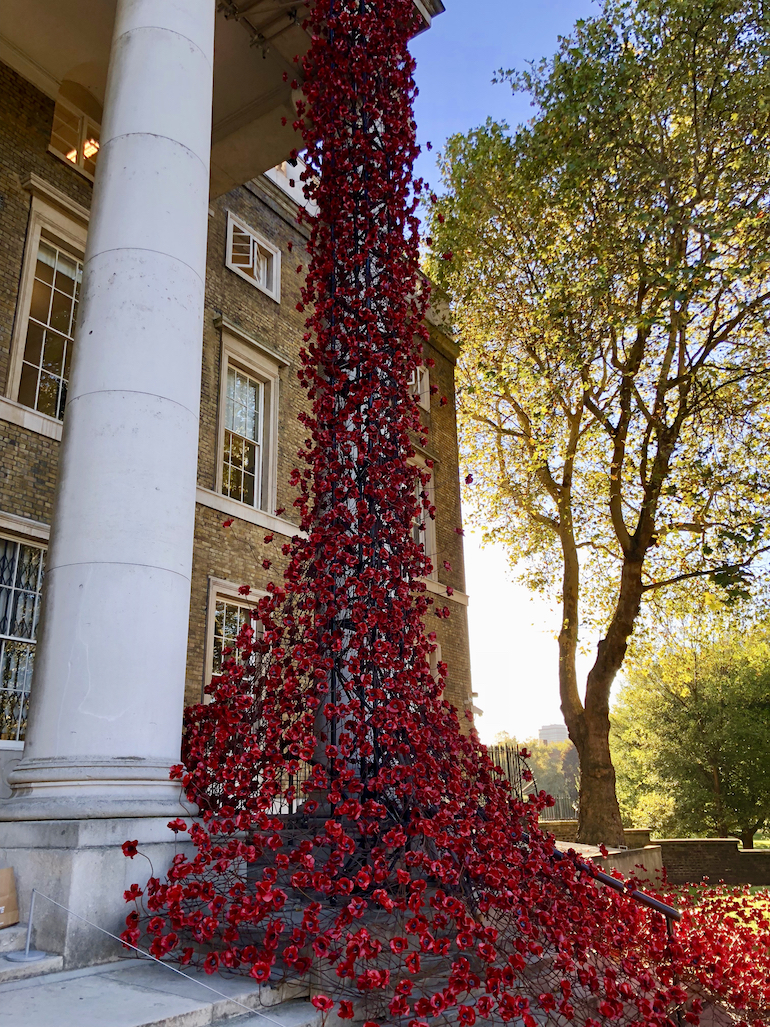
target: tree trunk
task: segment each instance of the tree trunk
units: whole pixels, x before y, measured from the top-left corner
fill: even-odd
[[[751,829],[747,829],[740,832],[741,842],[743,849],[754,849],[754,837],[755,831]]]
[[[568,721],[571,736],[579,752],[581,765],[581,783],[577,842],[589,844],[625,845],[624,834],[615,789],[615,774],[611,759],[609,743],[609,700],[611,686],[623,662],[639,611],[642,597],[641,559],[633,560],[627,557],[623,567],[618,601],[606,635],[599,643],[596,660],[588,675],[582,729],[574,733]]]
[[[605,844],[612,847],[625,845],[624,833],[615,789],[616,779],[609,746],[609,718],[595,718],[593,723],[589,722],[587,713],[583,744],[576,743],[580,759],[581,776],[580,780],[578,842],[589,844]]]

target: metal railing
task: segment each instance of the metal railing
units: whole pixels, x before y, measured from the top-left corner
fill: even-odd
[[[558,861],[565,859],[571,859],[576,866],[604,885],[612,888],[617,892],[627,895],[635,901],[663,915],[666,919],[669,936],[673,936],[673,923],[682,920],[682,913],[673,907],[638,889],[632,887],[624,880],[613,877],[598,869],[595,864],[582,859],[575,853],[554,849],[554,858]]]
[[[531,772],[526,760],[522,757],[518,745],[499,744],[487,746],[487,753],[492,762],[501,769],[503,776],[509,781],[513,794],[523,800],[539,791],[534,774],[528,782],[525,778],[526,772]],[[540,811],[539,819],[544,821],[576,819],[576,798],[566,793],[552,795],[555,804]]]

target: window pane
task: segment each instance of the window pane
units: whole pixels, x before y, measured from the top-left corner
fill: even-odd
[[[28,362],[36,365],[40,365],[44,334],[44,328],[36,322],[30,320],[28,323],[27,334],[25,346],[24,359]]]
[[[227,379],[226,406],[225,419],[226,428],[232,430],[233,426],[234,410],[235,380],[236,377],[234,368],[228,366]]]
[[[46,372],[42,372],[40,378],[40,383],[37,402],[37,407],[38,411],[49,416],[56,417],[57,415],[59,384],[59,379],[52,376]]]
[[[68,387],[66,381],[62,380],[59,395],[57,411],[57,418],[62,421],[64,414],[64,410],[66,405],[67,391]]]
[[[10,634],[18,638],[29,639],[34,636],[35,616],[35,594],[19,590],[15,592],[15,598],[14,607],[10,615]]]
[[[247,419],[247,409],[243,399],[242,378],[238,376],[235,400],[233,410],[233,431],[242,436],[246,435]]]
[[[0,538],[0,585],[8,586],[12,585],[15,577],[15,573],[17,549],[17,544],[7,539]]]
[[[255,473],[257,447],[252,443],[248,442],[244,442],[243,447],[243,464],[244,470],[252,474]]]
[[[60,253],[58,255],[55,282],[55,288],[65,293],[70,296],[74,295],[75,282],[77,275],[78,266],[76,262],[64,254]]]
[[[51,306],[50,323],[51,327],[60,332],[65,334],[69,334],[72,308],[72,298],[56,290],[54,292]]]
[[[226,424],[223,459],[223,493],[253,506],[259,500],[260,452],[259,440],[261,435],[262,399],[263,384],[237,368],[228,366],[227,377],[225,420]]]
[[[257,635],[261,629],[258,621],[253,618],[251,607],[246,606],[223,599],[217,599],[215,606],[213,659],[212,664],[212,672],[216,674],[221,672],[223,660],[234,658],[240,663],[240,653],[235,651],[223,656],[223,649],[228,648],[234,650],[236,640],[244,624],[249,622]]]
[[[30,546],[0,538],[0,645],[0,737],[4,740],[23,740],[26,727],[28,696],[32,676],[44,557],[44,551],[38,547]]]
[[[233,268],[237,269],[267,291],[272,292],[276,288],[275,277],[275,257],[269,247],[263,247],[255,236],[249,231],[242,229],[231,220],[230,225],[231,238],[230,247],[227,257],[227,263]]]
[[[38,589],[43,560],[43,550],[33,547],[21,545],[19,550],[14,584],[16,588],[34,592]]]
[[[231,464],[235,467],[241,467],[243,463],[243,440],[237,436],[233,436],[231,440]]]
[[[231,641],[235,639],[240,629],[241,621],[238,607],[230,604],[225,604],[224,631],[225,637]]]
[[[24,363],[22,369],[18,398],[19,403],[34,409],[36,405],[36,395],[39,372],[38,368]]]
[[[256,381],[248,380],[248,386],[247,419],[245,435],[248,438],[256,441],[258,437],[257,430],[257,422],[259,414],[259,397],[260,387]]]
[[[48,323],[51,296],[52,290],[48,285],[35,279],[33,287],[32,298],[30,309],[30,316],[36,320],[44,324]]]
[[[74,332],[77,307],[76,297],[82,276],[82,265],[77,259],[47,243],[40,241],[25,347],[25,359],[19,389],[18,401],[42,413],[62,419],[72,354],[72,336]],[[52,289],[42,278],[55,282],[56,288]],[[44,336],[43,325],[51,329]],[[42,374],[37,372],[35,365],[42,368]]]
[[[34,655],[34,646],[17,642],[3,641],[0,646],[0,739],[19,741],[24,739],[27,716],[29,691],[32,674]]]
[[[44,369],[56,375],[61,375],[63,367],[65,344],[65,338],[53,331],[48,331],[46,335],[46,340],[42,365]]]
[[[270,265],[271,261],[269,255],[262,250],[255,247],[256,253],[256,278],[264,287],[270,289],[271,285]]]
[[[412,525],[412,536],[414,541],[419,545],[424,545],[426,537],[426,525],[425,518],[428,514],[423,507],[423,487],[419,477],[415,484],[414,494],[416,503],[418,507],[418,511]]]
[[[56,250],[42,242],[39,248],[35,276],[42,281],[48,284],[53,284],[56,260]]]
[[[243,477],[243,502],[253,506],[255,505],[255,480],[254,475],[244,472]]]
[[[9,630],[11,613],[11,607],[14,593],[11,588],[0,587],[0,634],[10,634]]]
[[[66,156],[68,160],[75,164],[79,163],[79,157],[81,126],[81,117],[63,105],[57,102],[54,113],[51,141],[53,147]]]
[[[234,266],[242,270],[247,274],[254,277],[253,264],[253,256],[252,239],[250,235],[242,231],[237,225],[233,224],[232,229],[232,241],[230,257],[230,263]]]
[[[95,174],[96,161],[100,146],[100,132],[98,127],[89,122],[87,125],[86,134],[83,149],[83,168],[91,174]]]

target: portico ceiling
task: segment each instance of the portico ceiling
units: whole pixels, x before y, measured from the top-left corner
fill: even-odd
[[[299,142],[291,126],[295,115],[290,81],[301,78],[293,56],[305,54],[310,39],[300,26],[306,8],[295,0],[225,0],[218,5],[215,42],[211,188],[212,198],[280,163]],[[116,0],[2,0],[3,15],[0,25],[0,58],[54,99],[64,80],[83,86],[101,106],[104,98]],[[426,25],[444,9],[441,0],[413,0]]]

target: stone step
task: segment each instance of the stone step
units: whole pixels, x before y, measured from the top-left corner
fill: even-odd
[[[7,960],[4,956],[0,958],[0,995],[4,985],[19,981],[33,978],[36,979],[44,975],[53,974],[63,970],[63,956],[52,954],[43,959],[32,962],[14,962]],[[2,1016],[0,1012],[0,1023],[2,1023]]]
[[[16,951],[25,948],[27,925],[26,923],[21,923],[0,929],[0,954],[12,951]]]
[[[213,1027],[320,1027],[322,1020],[321,1014],[307,1001],[290,1001],[267,1009],[262,1012],[240,1016],[236,1019],[229,1017],[211,1022]]]
[[[186,970],[187,978],[149,960],[125,959],[91,968],[57,973],[0,984],[0,1027],[163,1027],[202,1027],[227,1023],[241,1027],[320,1027],[321,1017],[307,999],[307,985],[260,986],[246,977],[210,975],[194,970]]]

